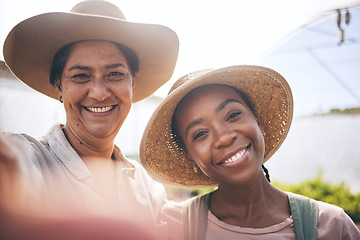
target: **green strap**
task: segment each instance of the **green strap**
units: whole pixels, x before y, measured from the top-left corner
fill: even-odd
[[[303,196],[288,192],[289,201],[292,215],[294,223],[295,232],[297,240],[317,240],[317,231],[318,209],[318,205],[316,201],[312,199]]]

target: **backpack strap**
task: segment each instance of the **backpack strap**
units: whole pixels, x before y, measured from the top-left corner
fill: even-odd
[[[204,240],[206,232],[207,224],[208,208],[209,206],[210,194],[194,197],[185,201],[185,204],[183,208],[184,240]]]
[[[318,205],[316,200],[311,199],[304,196],[288,192],[289,203],[294,223],[295,232],[297,240],[317,240],[317,232],[318,210]]]

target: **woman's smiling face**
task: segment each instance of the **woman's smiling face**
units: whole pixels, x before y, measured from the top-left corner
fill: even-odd
[[[243,99],[236,90],[228,86],[222,85],[208,85],[196,89],[187,95],[179,104],[174,116],[176,128],[185,146],[185,151],[188,157],[196,162],[202,171],[211,178],[220,184],[224,183],[231,184],[240,184],[245,183],[258,175],[261,171],[261,167],[264,157],[265,146],[263,137],[255,116]]]
[[[62,98],[67,116],[66,123],[66,127],[70,129],[74,135],[81,139],[85,139],[88,137],[105,138],[110,136],[115,137],[129,112],[131,107],[134,87],[134,81],[126,59],[122,52],[112,43],[104,41],[86,41],[77,43],[72,47],[71,52],[63,70],[60,86],[58,92]]]

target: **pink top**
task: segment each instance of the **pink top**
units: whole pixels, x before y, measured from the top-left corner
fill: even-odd
[[[289,239],[294,240],[296,239],[294,229],[292,216],[286,218],[283,222],[268,227],[262,228],[245,228],[228,224],[219,220],[208,210],[208,219],[206,237],[207,240],[224,239],[256,239],[279,240],[277,239],[285,240]]]
[[[278,239],[285,240],[289,239],[296,240],[292,216],[286,218],[283,222],[264,228],[244,228],[228,224],[219,220],[209,211],[206,235],[206,240],[231,239],[252,239],[256,240],[258,239],[265,240]],[[360,232],[351,219],[340,207],[319,201],[318,203],[319,211],[317,234],[317,240],[360,240]],[[183,239],[182,207],[177,203],[169,202],[163,207],[162,216],[163,220],[167,226],[169,239]]]
[[[255,240],[259,239],[276,240],[280,239],[283,240],[296,240],[292,216],[286,218],[283,222],[264,228],[244,228],[228,224],[219,220],[209,210],[208,215],[208,222],[206,236],[206,240],[227,239],[251,239]],[[344,211],[339,207],[322,202],[318,202],[319,206],[319,213],[317,233],[317,240],[342,240],[347,239],[360,240],[360,233],[358,229],[354,228],[354,223]]]

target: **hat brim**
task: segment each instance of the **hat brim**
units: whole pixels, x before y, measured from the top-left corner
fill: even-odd
[[[157,108],[151,117],[144,132],[140,147],[140,159],[142,164],[153,178],[164,183],[175,186],[185,188],[210,188],[216,186],[216,182],[208,177],[200,171],[195,171],[192,164],[185,156],[172,137],[171,122],[175,108],[183,97],[192,90],[203,85],[214,84],[221,84],[231,86],[238,89],[247,96],[254,108],[260,126],[265,133],[264,137],[265,143],[265,150],[264,163],[278,150],[285,138],[290,128],[293,114],[293,100],[291,90],[286,80],[277,72],[267,68],[258,66],[232,66],[225,68],[211,71],[184,83],[169,94]]]
[[[140,66],[135,80],[136,82],[133,102],[138,101],[150,95],[171,78],[174,70],[178,55],[179,43],[176,33],[170,29],[162,25],[138,23],[129,22],[115,18],[83,14],[54,12],[50,13],[41,14],[25,20],[14,27],[8,35],[5,41],[3,50],[5,62],[16,77],[34,89],[52,98],[58,99],[56,91],[49,81],[51,63],[55,54],[61,47],[73,42],[85,40],[103,40],[116,42],[125,45],[134,51],[138,55]]]

